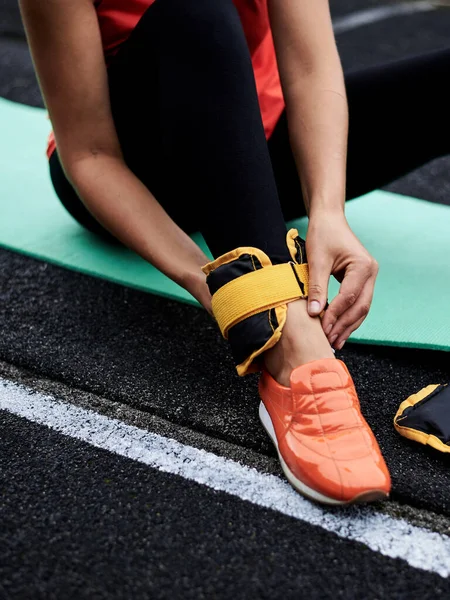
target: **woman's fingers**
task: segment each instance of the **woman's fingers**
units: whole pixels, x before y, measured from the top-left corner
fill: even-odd
[[[324,308],[326,304],[328,292],[328,285],[331,273],[331,264],[327,264],[327,262],[323,260],[311,260],[309,263],[309,280],[308,303],[308,311],[311,316],[316,316],[320,314]]]
[[[369,278],[376,276],[377,270],[377,264],[370,256],[353,264],[347,271],[342,282],[338,295],[332,301],[326,311],[322,321],[323,329],[331,343],[331,336],[338,332],[332,332],[338,321],[345,312],[356,304],[359,311],[362,307],[360,305],[359,298],[364,287]]]
[[[360,326],[364,321],[366,317],[364,317],[360,319],[355,323],[346,329],[333,345],[336,350],[341,350],[347,340],[350,336],[352,332],[359,328]]]
[[[354,304],[340,315],[332,328],[328,336],[329,341],[336,349],[340,349],[352,332],[356,330],[362,323],[365,319],[369,311],[373,297],[376,275],[372,275],[366,281],[357,299]]]

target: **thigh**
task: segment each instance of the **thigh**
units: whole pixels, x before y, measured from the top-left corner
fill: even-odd
[[[174,14],[181,0],[156,0],[146,11],[131,34],[108,65],[108,73],[111,107],[116,129],[127,166],[149,190],[174,221],[185,231],[190,233],[198,230],[198,224],[192,211],[184,183],[189,176],[186,165],[186,154],[176,161],[168,142],[168,132],[170,121],[175,119],[167,105],[172,97],[182,98],[186,94],[190,93],[190,89],[180,89],[179,73],[167,72],[167,39],[173,24]],[[169,51],[178,57],[183,50],[175,45]],[[194,148],[195,139],[189,142]],[[184,120],[193,118],[186,114]]]
[[[286,254],[285,236],[286,230],[278,202],[260,111],[249,49],[236,8],[231,0],[192,0],[157,0],[146,13],[111,65],[109,71],[112,109],[117,129],[128,165],[152,192],[171,218],[186,232],[201,231],[213,254],[219,254],[241,245],[259,245],[271,250],[273,256]]]
[[[177,174],[177,165],[173,165],[164,145],[164,127],[162,115],[162,105],[160,62],[158,38],[163,32],[169,17],[165,8],[166,0],[157,0],[146,11],[129,37],[123,44],[108,65],[108,75],[111,107],[115,126],[125,161],[130,169],[155,197],[182,229],[193,228],[181,203],[177,202],[179,180]]]

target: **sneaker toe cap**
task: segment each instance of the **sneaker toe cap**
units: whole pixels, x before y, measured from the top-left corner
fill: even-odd
[[[366,449],[364,454],[359,453],[353,457],[349,456],[347,447],[343,458],[335,451],[331,457],[328,446],[324,444],[323,453],[318,453],[311,444],[300,444],[297,437],[288,435],[280,449],[284,460],[289,469],[296,478],[313,490],[333,500],[345,502],[350,502],[359,496],[375,492],[380,492],[379,496],[387,496],[390,491],[391,483],[389,473],[384,460],[377,448]]]

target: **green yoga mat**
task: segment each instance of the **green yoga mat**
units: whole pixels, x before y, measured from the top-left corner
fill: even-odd
[[[373,305],[369,317],[351,339],[355,342],[450,350],[450,208],[403,196],[377,191],[348,203],[347,216],[352,228],[366,247],[379,260],[380,268]],[[188,303],[198,305],[193,297],[135,254],[123,248],[111,247],[83,229],[69,216],[56,198],[49,179],[45,145],[50,126],[43,110],[27,107],[0,99],[0,245],[5,247],[55,264],[142,290]],[[288,222],[289,226],[297,227],[301,235],[305,235],[307,220],[301,219]],[[197,233],[192,238],[212,257],[201,235]],[[334,279],[330,286],[330,298],[336,294],[338,287]]]

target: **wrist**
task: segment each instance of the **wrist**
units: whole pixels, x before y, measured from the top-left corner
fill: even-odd
[[[189,272],[185,273],[182,286],[212,315],[211,298],[211,294],[208,286],[206,282],[206,276],[199,268],[199,271]]]
[[[309,222],[312,223],[320,221],[332,219],[338,223],[341,222],[346,221],[344,206],[324,202],[320,202],[314,203],[314,202],[310,204],[309,215]]]

